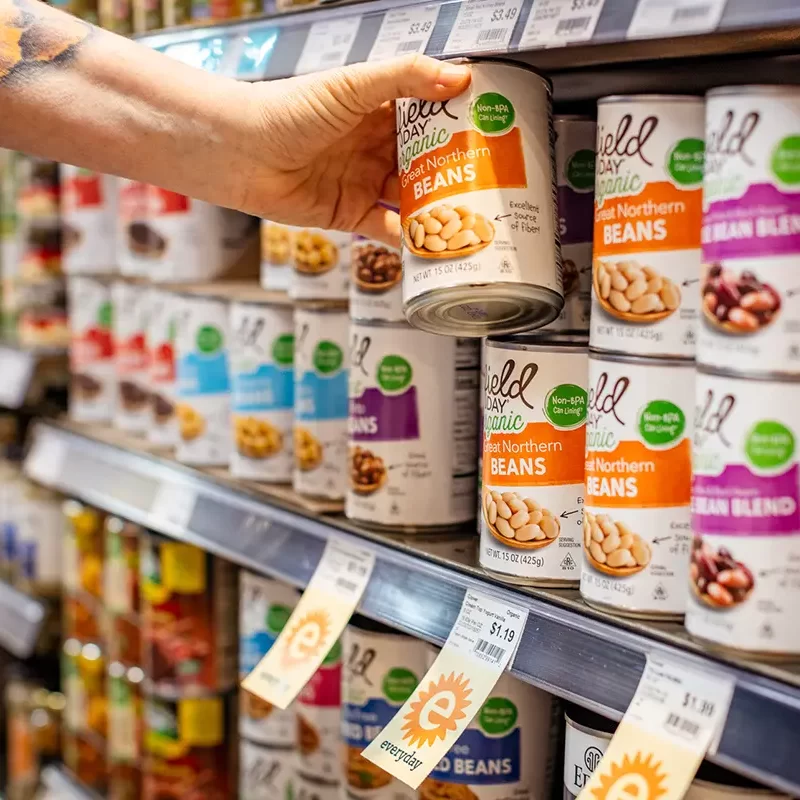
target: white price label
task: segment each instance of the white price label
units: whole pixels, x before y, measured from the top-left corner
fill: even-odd
[[[26,458],[25,465],[26,472],[30,477],[46,486],[57,487],[60,481],[62,474],[67,452],[67,445],[63,440],[50,435],[44,435],[40,433],[34,440],[33,444]]]
[[[627,33],[627,38],[663,37],[667,31],[669,36],[684,35],[713,31],[717,28],[728,0],[639,0]]]
[[[360,24],[360,17],[348,17],[343,19],[315,22],[311,27],[303,49],[295,70],[295,75],[300,75],[342,66],[346,64],[349,53],[357,34]]]
[[[378,34],[367,61],[375,61],[411,53],[424,53],[438,18],[439,6],[435,5],[399,8],[388,11],[384,17]]]
[[[479,51],[501,51],[507,49],[522,7],[522,0],[468,0],[460,5],[457,18],[454,24],[444,49],[444,55],[463,54]]]
[[[6,348],[0,348],[0,405],[13,409],[20,408],[24,403],[35,365],[35,356],[28,352]]]
[[[151,515],[159,521],[165,521],[184,530],[188,527],[196,502],[196,492],[188,486],[167,482],[160,484],[151,508]]]
[[[527,620],[527,610],[495,599],[481,592],[468,589],[458,617],[443,648],[415,691],[384,729],[378,734],[363,752],[363,756],[415,790],[454,745],[488,698],[498,680],[511,662],[518,646]]]
[[[539,47],[555,47],[574,42],[586,41],[591,39],[606,0],[536,0],[528,17],[520,42],[520,49]]]

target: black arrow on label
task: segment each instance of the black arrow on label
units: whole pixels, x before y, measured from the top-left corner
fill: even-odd
[[[683,287],[687,287],[692,284],[701,281],[699,280],[701,279],[698,278],[694,279],[689,279],[682,282],[681,284]]]
[[[565,511],[560,514],[561,519],[562,518],[567,518],[571,515],[580,512],[580,508],[575,510],[569,511]]]
[[[496,221],[501,221],[504,219],[513,216],[510,214],[506,214],[508,215],[498,215],[493,219]]]
[[[653,544],[658,544],[665,541],[668,541],[674,537],[670,536],[667,536],[669,537],[656,537],[652,540]]]

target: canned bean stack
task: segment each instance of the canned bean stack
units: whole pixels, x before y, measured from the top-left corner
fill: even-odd
[[[266,290],[279,291],[288,291],[291,285],[292,277],[292,260],[295,228],[266,220],[261,221],[261,254],[260,277],[261,286]]]
[[[655,618],[680,618],[685,612],[690,534],[691,458],[690,439],[694,410],[694,357],[698,300],[696,283],[700,272],[700,231],[704,144],[703,99],[683,96],[633,96],[601,98],[598,107],[592,289],[581,592],[587,603],[625,615]]]
[[[706,135],[708,146],[704,184],[702,310],[698,339],[697,413],[694,439],[693,532],[687,628],[691,635],[717,647],[763,657],[791,657],[800,653],[800,635],[794,614],[800,591],[792,566],[800,560],[800,471],[796,449],[798,438],[797,409],[800,402],[800,307],[797,300],[800,239],[796,223],[800,209],[797,138],[800,131],[800,90],[793,87],[747,86],[713,89],[707,96]]]

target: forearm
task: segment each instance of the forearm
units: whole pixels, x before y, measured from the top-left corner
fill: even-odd
[[[82,23],[35,0],[0,0],[0,145],[113,174],[122,174],[222,205],[242,206],[244,171],[253,158],[246,148],[259,122],[248,85],[201,72],[123,38]]]

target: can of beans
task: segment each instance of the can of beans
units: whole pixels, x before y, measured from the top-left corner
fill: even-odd
[[[230,694],[212,694],[175,700],[150,696],[145,699],[145,751],[142,800],[159,800],[166,797],[201,797],[217,800],[237,796],[236,743],[234,718],[235,712],[234,696]]]
[[[176,412],[176,376],[175,351],[179,302],[174,295],[159,289],[151,288],[148,297],[149,309],[146,341],[149,356],[150,423],[147,429],[148,441],[155,446],[175,447],[179,440],[178,422]]]
[[[480,564],[490,572],[514,582],[535,585],[577,585],[580,578],[581,529],[583,505],[588,373],[588,345],[586,337],[554,333],[548,335],[522,334],[512,337],[487,339],[485,354],[484,403],[482,455],[483,473],[480,524]]]
[[[646,356],[694,357],[699,297],[696,286],[700,269],[700,238],[704,145],[704,103],[701,97],[645,95],[608,97],[599,100],[595,191],[593,284],[590,342],[592,349]]]
[[[419,800],[436,800],[467,797],[476,800],[491,800],[511,798],[515,800],[536,800],[551,796],[556,745],[556,705],[551,695],[506,674],[502,675],[489,696],[457,742],[419,787]]]
[[[584,539],[581,593],[587,603],[625,615],[649,618],[682,617],[686,607],[688,559],[690,549],[691,441],[695,402],[694,387],[695,367],[688,361],[624,358],[607,354],[590,353],[588,412],[586,432]]]
[[[254,480],[289,483],[292,477],[293,455],[292,435],[294,383],[294,333],[292,308],[288,305],[236,301],[232,303],[230,311],[231,353],[232,426],[234,443],[229,469],[233,476]]]
[[[299,300],[347,301],[349,295],[349,286],[351,254],[351,234],[338,231],[299,228],[294,231],[292,246],[292,261],[294,272],[289,287],[290,297]]]
[[[298,492],[337,500],[344,498],[347,485],[347,454],[348,386],[346,353],[347,353],[349,320],[346,307],[316,304],[295,308],[294,415],[294,455],[293,488]]]
[[[149,215],[148,204],[148,184],[125,178],[118,178],[116,183],[117,191],[116,213],[117,219],[115,240],[116,244],[116,261],[120,274],[126,277],[137,278],[147,277],[149,271],[149,262],[153,251],[158,252],[159,244],[155,240],[148,222]]]
[[[143,642],[143,667],[148,679],[148,691],[171,697],[227,690],[235,685],[237,673],[237,624],[238,568],[191,545],[170,540],[155,533],[142,538],[140,556]]]
[[[239,674],[242,679],[249,675],[270,649],[287,622],[297,602],[297,592],[286,584],[243,570],[240,574],[239,628]],[[282,710],[240,687],[239,733],[243,738],[272,747],[293,748],[296,741],[296,715],[293,708]]]
[[[265,220],[261,221],[261,285],[265,290],[288,291],[292,281],[292,258],[294,242],[294,227]]]
[[[237,796],[241,800],[277,800],[294,797],[291,786],[294,769],[294,755],[291,750],[267,747],[242,739],[239,746],[239,792]]]
[[[799,435],[796,410],[800,407],[800,381],[779,383],[700,369],[697,378],[697,413],[695,418],[692,517],[693,542],[690,572],[690,597],[685,624],[690,634],[725,649],[767,656],[793,656],[800,653],[800,636],[794,611],[800,596],[794,568],[800,559],[800,469],[796,447]]]
[[[130,433],[144,434],[150,423],[148,352],[146,344],[146,335],[148,324],[148,290],[145,286],[116,280],[111,287],[114,348],[114,359],[118,385],[117,401],[113,418],[114,427]]]
[[[320,667],[305,686],[295,702],[297,713],[297,771],[308,779],[324,783],[340,785],[342,775],[342,766],[340,732],[341,724],[342,652],[341,641],[336,641]]]
[[[342,687],[342,737],[344,745],[344,776],[347,796],[359,800],[417,800],[417,793],[362,756],[362,752],[391,720],[403,704],[413,693],[428,667],[428,646],[420,640],[394,632],[385,626],[355,616],[343,634],[344,665]]]
[[[175,457],[183,463],[208,466],[228,466],[232,441],[230,423],[229,334],[229,305],[221,299],[184,294],[179,301],[176,330],[176,354],[178,441]]]
[[[398,163],[400,172],[404,310],[410,323],[429,332],[461,336],[479,336],[518,332],[548,324],[556,318],[564,305],[556,208],[550,83],[529,66],[514,62],[483,58],[462,60],[472,72],[471,86],[459,97],[441,103],[409,98],[397,102]]]
[[[479,382],[479,344],[474,340],[433,335],[412,328],[406,323],[383,323],[354,320],[351,324],[349,387],[349,478],[346,506],[347,517],[384,526],[418,528],[455,525],[473,519],[477,474],[477,418]]]
[[[569,704],[565,712],[566,729],[564,751],[563,800],[575,800],[591,777],[603,756],[617,727],[616,723],[581,707]]]
[[[558,115],[554,120],[559,230],[563,270],[562,275],[565,304],[557,319],[547,326],[548,330],[579,330],[588,331],[591,305],[593,213],[595,166],[596,122],[590,118],[571,115]]]
[[[795,167],[797,133],[800,128],[800,88],[787,86],[745,86],[714,89],[707,96],[706,130],[707,148],[704,182],[702,308],[702,322],[698,330],[698,362],[708,366],[747,372],[800,374],[800,311],[797,266],[800,255],[800,194]]]
[[[110,422],[116,406],[117,384],[113,355],[112,306],[110,284],[90,277],[73,277],[68,280],[68,292],[70,339],[69,353],[70,371],[70,417],[78,422]]]
[[[340,787],[338,784],[325,783],[311,780],[296,771],[292,778],[291,783],[293,791],[292,797],[296,800],[341,800]]]

